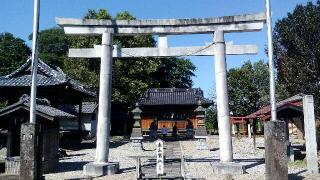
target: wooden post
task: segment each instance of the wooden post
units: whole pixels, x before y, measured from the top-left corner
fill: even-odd
[[[252,124],[253,138],[253,145],[255,151],[256,148],[256,119],[252,119]]]
[[[138,155],[136,161],[136,178],[139,179],[141,178],[141,159]]]
[[[80,99],[79,104],[78,120],[78,128],[80,134],[82,130],[82,99]]]

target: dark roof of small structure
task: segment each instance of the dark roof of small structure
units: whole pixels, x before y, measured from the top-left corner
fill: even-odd
[[[204,106],[209,106],[213,104],[213,101],[203,97],[203,91],[199,88],[190,88],[186,89],[180,88],[151,88],[146,91],[140,99],[138,103],[143,106],[149,106],[170,105],[197,105],[200,103]]]
[[[40,59],[38,62],[38,73],[37,75],[38,79],[37,84],[38,82],[38,86],[46,86],[67,85],[74,89],[90,96],[96,96],[95,92],[94,92],[90,90],[82,84],[66,75],[59,67],[53,68],[48,65],[42,61]],[[31,65],[32,67],[31,59],[28,59],[26,63],[24,64],[19,68],[10,74],[4,76],[0,76],[0,87],[27,87],[31,85]]]
[[[286,107],[293,109],[300,109],[302,108],[298,108],[302,105],[303,94],[298,94],[296,95],[281,101],[277,103],[276,102],[277,110],[278,111],[283,110],[285,106]],[[269,106],[266,106],[255,112],[245,117],[248,118],[257,118],[261,116],[270,116],[271,108],[270,104]]]
[[[97,103],[93,102],[82,102],[82,113],[85,114],[89,114],[94,113],[94,112],[97,108],[98,107]],[[69,105],[64,105],[58,108],[66,112],[73,114],[78,114],[79,112],[79,105],[71,105],[67,104]]]
[[[43,99],[37,98],[36,103],[36,111],[37,115],[43,116],[47,118],[48,119],[52,120],[55,118],[76,118],[76,116],[55,108],[51,106],[49,101],[47,99]],[[24,109],[28,111],[30,110],[30,97],[27,95],[23,95],[18,102],[8,106],[2,109],[0,109],[0,117],[20,109]]]

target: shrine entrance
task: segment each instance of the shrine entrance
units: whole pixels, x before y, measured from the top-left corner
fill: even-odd
[[[233,157],[230,118],[228,93],[227,82],[227,74],[226,55],[232,55],[255,54],[258,52],[258,47],[254,45],[234,45],[230,43],[226,43],[224,37],[225,33],[261,31],[267,18],[264,12],[259,14],[220,17],[214,18],[192,19],[174,19],[152,20],[92,20],[57,18],[57,24],[64,28],[66,34],[77,35],[102,35],[102,44],[89,49],[69,49],[69,57],[90,58],[101,58],[98,121],[96,155],[95,163],[90,163],[84,166],[84,171],[86,175],[91,175],[98,176],[116,173],[119,167],[118,162],[109,162],[109,145],[110,123],[112,76],[112,58],[152,57],[192,56],[215,56],[215,71],[216,93],[219,129],[220,161],[224,163],[233,162]],[[144,34],[159,35],[158,47],[154,48],[122,48],[118,46],[113,46],[113,36],[130,36],[139,34]],[[213,42],[207,46],[177,47],[168,47],[167,35],[180,35],[183,34],[213,34]],[[143,139],[139,117],[135,115],[135,124],[133,130],[136,136],[133,140],[138,141]],[[204,126],[203,119],[198,122],[198,128],[203,130]],[[203,137],[202,133],[199,133],[199,138]]]

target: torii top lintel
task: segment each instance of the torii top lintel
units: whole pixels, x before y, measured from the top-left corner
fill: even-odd
[[[262,29],[266,19],[265,13],[260,13],[256,14],[249,14],[245,15],[229,16],[210,18],[188,19],[172,19],[150,20],[107,20],[85,19],[55,18],[58,25],[64,28],[66,34],[81,35],[94,35],[101,34],[105,32],[109,32],[115,35],[125,35],[148,34],[198,34],[213,33],[214,31],[233,32],[242,32],[259,31]]]

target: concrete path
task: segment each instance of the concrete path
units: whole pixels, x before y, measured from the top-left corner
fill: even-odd
[[[164,143],[165,158],[164,171],[165,175],[164,175],[160,178],[164,179],[183,179],[181,171],[181,149],[179,141],[168,141]],[[156,169],[156,160],[154,159],[148,159],[147,163],[142,166],[142,169],[143,179],[152,179],[157,178]]]

